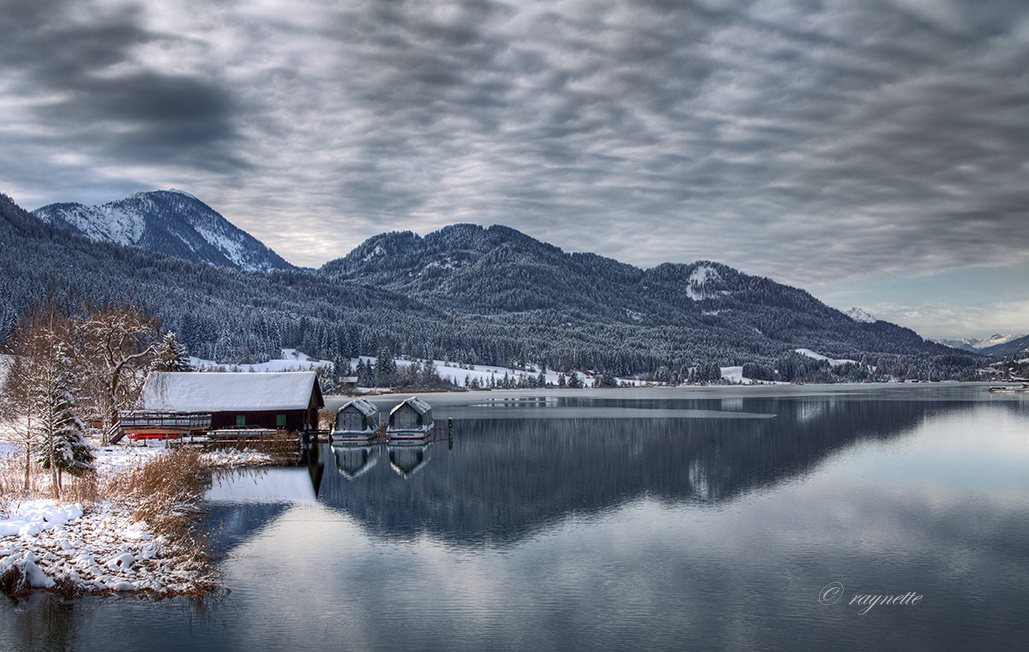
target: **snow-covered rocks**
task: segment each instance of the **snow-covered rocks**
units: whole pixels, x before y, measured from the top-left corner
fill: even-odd
[[[35,536],[44,531],[59,527],[82,516],[83,512],[82,506],[78,504],[70,505],[62,505],[52,500],[31,500],[10,505],[5,518],[0,519],[0,537],[15,536]]]
[[[61,522],[56,517],[53,526],[33,534],[29,532],[0,540],[0,578],[14,568],[21,585],[7,588],[27,590],[60,588],[78,594],[121,592],[134,592],[159,597],[194,591],[198,585],[210,585],[210,579],[205,572],[182,563],[188,551],[179,550],[163,536],[155,537],[145,530],[147,524],[132,520],[133,506],[113,501],[97,504],[85,515],[78,509],[78,516]],[[49,506],[47,514],[63,514]],[[62,513],[73,517],[76,511],[70,510]],[[31,501],[35,503],[53,503],[53,501]]]

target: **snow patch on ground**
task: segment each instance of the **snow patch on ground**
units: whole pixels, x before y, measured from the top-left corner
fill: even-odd
[[[802,355],[821,361],[828,361],[831,367],[841,366],[847,364],[858,364],[858,361],[847,359],[832,359],[805,348],[796,349],[796,352]]]
[[[30,590],[72,586],[77,591],[98,594],[132,591],[157,597],[192,592],[199,583],[210,579],[184,561],[189,551],[177,550],[174,544],[161,536],[154,536],[146,522],[133,520],[137,505],[119,500],[105,500],[86,507],[47,499],[0,502],[0,577],[16,568]],[[94,450],[97,473],[103,479],[140,466],[168,450],[163,442],[154,442],[148,447],[113,446]],[[270,456],[250,450],[226,450],[203,453],[202,459],[211,466],[226,467],[257,466],[272,463]],[[0,455],[19,455],[18,446],[0,443]]]
[[[718,280],[721,278],[717,270],[712,267],[702,265],[696,268],[691,274],[687,282],[687,296],[694,300],[702,300],[708,297],[709,293],[705,291],[704,287],[709,280]]]
[[[175,555],[171,555],[169,543],[162,537],[154,537],[146,531],[147,523],[131,520],[135,507],[115,502],[98,503],[85,514],[79,505],[62,506],[54,501],[29,501],[16,506],[9,521],[29,515],[33,519],[42,519],[51,526],[33,534],[37,520],[33,520],[16,536],[0,537],[0,577],[12,568],[21,570],[30,588],[52,588],[60,582],[87,593],[142,591],[155,595],[168,595],[190,591],[197,576],[195,572],[179,567]]]
[[[750,383],[750,380],[743,377],[743,366],[732,366],[730,367],[721,367],[721,377],[724,379],[734,383]]]
[[[68,505],[63,505],[53,500],[30,500],[10,505],[4,519],[0,521],[0,537],[19,536],[26,536],[35,537],[41,532],[61,527],[83,515],[83,508],[80,504]]]
[[[214,361],[191,357],[190,362],[195,369],[203,371],[213,371],[217,370],[249,372],[276,372],[316,370],[320,368],[332,369],[332,362],[311,357],[295,349],[282,349],[281,358],[257,364],[246,364],[230,365],[220,364]]]
[[[367,255],[362,259],[362,262],[367,262],[377,257],[381,256],[386,255],[386,252],[381,245],[376,245],[376,247]]]

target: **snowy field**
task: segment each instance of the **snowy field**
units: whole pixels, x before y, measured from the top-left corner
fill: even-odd
[[[294,349],[282,349],[282,358],[258,364],[244,364],[232,365],[220,364],[210,360],[206,360],[190,356],[190,363],[196,369],[203,371],[220,370],[229,371],[254,372],[310,371],[320,368],[332,368],[332,362],[316,359]]]
[[[523,370],[499,366],[463,364],[440,360],[433,360],[433,364],[441,378],[448,380],[459,387],[467,387],[474,381],[482,388],[488,387],[491,380],[502,381],[505,374],[516,383],[521,376],[538,378],[539,368],[532,365]],[[316,370],[320,368],[331,369],[332,362],[315,358],[294,349],[282,349],[282,358],[258,364],[246,365],[220,365],[212,361],[195,358],[190,358],[194,367],[201,370],[229,370],[245,372],[300,371]],[[743,376],[741,366],[721,367],[722,379],[735,384],[767,384],[767,381],[752,380]],[[856,361],[831,359],[808,349],[797,349],[798,353],[819,360],[827,360],[833,367]],[[645,379],[619,377],[619,385],[641,387],[650,385]],[[350,359],[351,368],[356,368],[359,363],[376,365],[378,359],[373,356],[361,356]],[[594,377],[589,371],[578,371],[579,376],[585,388],[593,387]],[[400,357],[394,361],[399,369],[405,369],[422,361]],[[548,384],[557,386],[559,374],[556,370],[547,370],[545,377]],[[388,392],[390,388],[378,387],[360,387],[358,392]]]
[[[804,348],[796,349],[796,352],[807,357],[820,361],[827,361],[831,367],[836,367],[848,364],[859,364],[857,361],[848,359],[833,359]]]

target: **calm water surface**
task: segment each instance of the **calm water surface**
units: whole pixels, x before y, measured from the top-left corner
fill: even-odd
[[[0,649],[297,649],[468,650],[491,649],[1025,649],[1029,622],[1029,399],[989,394],[980,386],[939,386],[503,392],[429,396],[438,423],[454,418],[454,435],[423,447],[316,448],[305,466],[216,477],[208,496],[227,594],[198,606],[186,600],[91,599],[66,602],[49,597],[0,607]],[[910,595],[915,604],[876,605],[863,614],[855,595]],[[841,584],[837,603],[820,604],[825,586]],[[376,400],[386,410],[400,399]]]

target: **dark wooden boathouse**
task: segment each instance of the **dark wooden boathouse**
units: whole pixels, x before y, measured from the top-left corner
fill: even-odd
[[[325,405],[315,371],[307,372],[230,373],[212,372],[152,372],[146,380],[140,400],[140,408],[150,413],[179,414],[211,414],[210,429],[215,430],[238,428],[255,428],[303,432],[317,430],[318,412]]]

